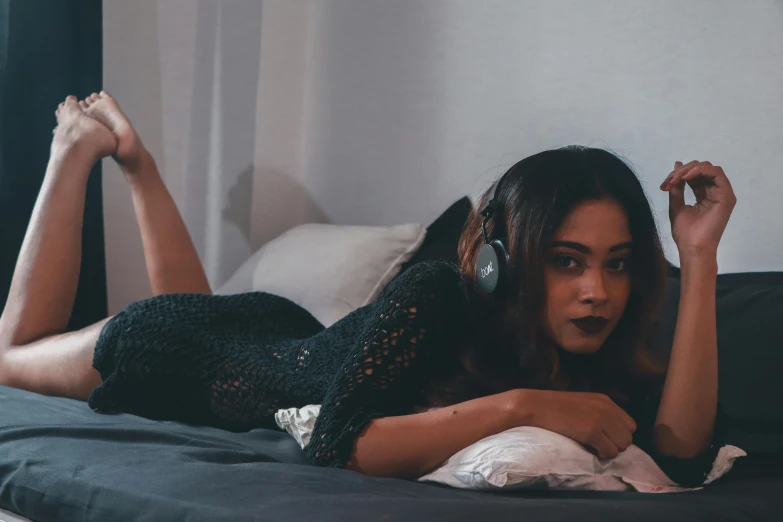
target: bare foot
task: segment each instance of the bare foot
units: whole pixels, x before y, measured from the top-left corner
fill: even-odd
[[[53,152],[63,152],[73,150],[79,150],[89,155],[91,160],[95,161],[113,154],[117,149],[117,140],[110,130],[104,125],[85,115],[81,109],[76,97],[70,95],[65,102],[61,103],[55,113],[59,124],[55,130],[52,146]]]
[[[138,135],[114,98],[104,91],[100,93],[94,93],[79,104],[86,114],[105,125],[115,136],[118,144],[114,157],[120,166],[128,170],[133,170],[141,157],[146,151]]]

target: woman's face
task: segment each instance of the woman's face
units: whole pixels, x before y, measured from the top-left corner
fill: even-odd
[[[543,324],[544,330],[556,344],[566,351],[577,354],[595,353],[603,344],[622,316],[630,294],[631,285],[628,262],[631,250],[631,235],[626,214],[621,206],[611,198],[581,202],[568,214],[555,234],[546,255],[544,272],[545,300]]]

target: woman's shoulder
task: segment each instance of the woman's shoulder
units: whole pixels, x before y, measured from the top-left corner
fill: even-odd
[[[446,293],[451,293],[458,290],[463,294],[467,284],[467,279],[459,267],[454,263],[438,260],[420,262],[409,267],[390,283],[389,288],[399,289],[406,288]]]

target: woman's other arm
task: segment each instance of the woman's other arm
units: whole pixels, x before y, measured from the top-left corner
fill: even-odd
[[[692,458],[702,453],[710,444],[713,434],[718,398],[718,365],[716,315],[716,303],[717,251],[719,242],[736,202],[730,182],[721,168],[706,162],[694,162],[683,165],[679,162],[661,186],[670,196],[670,217],[673,237],[679,251],[681,263],[681,287],[680,304],[672,351],[652,439],[657,450],[663,455],[681,458]],[[684,195],[686,183],[693,190],[696,200],[695,205],[686,205]]]
[[[717,264],[714,256],[706,259],[682,258],[680,304],[671,356],[652,439],[657,450],[663,455],[681,458],[694,458],[708,447],[712,438],[718,399],[718,367],[715,294],[716,288]]]

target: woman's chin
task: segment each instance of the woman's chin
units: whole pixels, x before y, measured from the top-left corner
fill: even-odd
[[[561,348],[565,351],[574,354],[582,354],[580,355],[592,354],[598,351],[603,344],[603,339],[594,338],[596,339],[582,339],[574,340],[560,344]]]

